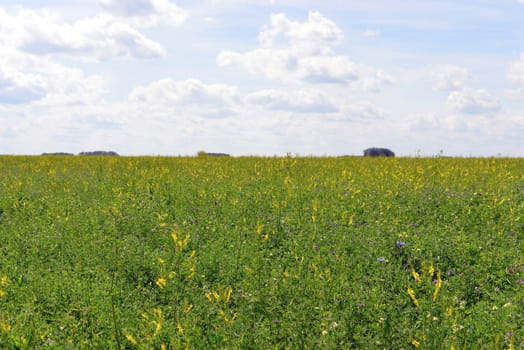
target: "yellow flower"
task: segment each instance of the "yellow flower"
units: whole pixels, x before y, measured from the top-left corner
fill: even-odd
[[[225,292],[224,294],[225,298],[224,297],[226,304],[229,303],[232,291],[232,289],[230,286]]]
[[[433,301],[435,301],[436,300],[440,290],[442,283],[441,277],[441,273],[440,270],[437,274],[437,278],[436,283],[435,290],[433,294]]]
[[[124,334],[127,340],[134,345],[137,345],[138,343],[134,337],[130,334],[126,332]]]
[[[420,277],[419,275],[413,267],[414,266],[410,266],[413,277],[417,282],[420,282]]]
[[[417,299],[413,290],[411,287],[410,288],[409,286],[407,291],[413,302],[417,307],[420,307],[419,302]]]
[[[414,347],[418,348],[420,346],[420,342],[418,342],[418,341],[414,339],[414,341],[413,339],[411,343]]]
[[[167,282],[165,278],[161,277],[159,277],[156,282],[157,286],[161,288],[162,289],[166,287]]]
[[[431,261],[428,271],[429,276],[432,277],[434,274],[435,270],[432,262]]]

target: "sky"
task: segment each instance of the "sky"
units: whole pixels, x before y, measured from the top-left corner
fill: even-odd
[[[0,0],[0,154],[38,154],[49,152],[115,151],[122,155],[195,155],[200,151],[266,156],[280,155],[323,156],[359,155],[368,147],[387,147],[400,156],[524,156],[524,0],[340,0],[320,1],[288,0]]]

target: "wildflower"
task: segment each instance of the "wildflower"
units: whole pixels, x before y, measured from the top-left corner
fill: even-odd
[[[314,247],[316,251],[319,251],[320,250],[320,246],[318,245],[317,245]]]
[[[447,275],[450,276],[454,274],[454,271],[451,269],[450,268],[447,272]]]
[[[397,239],[396,244],[398,247],[403,247],[407,244],[405,242],[399,241]]]
[[[436,300],[442,284],[441,276],[441,272],[439,271],[437,274],[436,284],[435,289],[433,296],[433,301],[435,301]]]
[[[276,319],[272,322],[275,324],[279,324],[280,323],[279,319]]]
[[[513,274],[514,272],[515,271],[511,268],[513,267],[509,267],[508,269],[508,273]]]
[[[377,261],[380,262],[385,262],[386,260],[384,259],[386,258],[381,257],[377,258]]]
[[[411,343],[414,347],[418,348],[420,346],[420,342],[416,341],[418,340],[413,339]]]
[[[130,334],[126,332],[124,334],[127,340],[134,345],[137,345],[138,343],[136,339]]]
[[[412,300],[415,305],[415,306],[420,307],[419,301],[418,301],[412,288],[410,287],[409,286],[407,291]]]
[[[224,295],[226,304],[229,303],[232,291],[232,288],[230,287],[225,291]]]
[[[162,289],[166,287],[167,282],[165,278],[161,277],[159,277],[156,282],[156,285]]]
[[[414,266],[410,266],[413,277],[417,282],[420,282],[420,277],[418,273],[413,267]]]
[[[432,262],[431,261],[428,271],[429,276],[433,276],[435,271],[434,267]]]

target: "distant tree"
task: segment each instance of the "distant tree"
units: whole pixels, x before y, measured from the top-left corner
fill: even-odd
[[[118,156],[118,153],[117,153],[113,151],[101,151],[97,150],[99,151],[81,152],[80,151],[79,155],[84,156]]]
[[[74,156],[74,154],[73,153],[61,152],[53,152],[51,153],[42,153],[43,156]]]
[[[372,147],[374,148],[369,148],[365,150],[364,151],[364,156],[373,157],[394,157],[395,153],[389,149],[385,148]]]
[[[230,155],[226,153],[219,153],[207,152],[200,150],[197,154],[198,157],[229,157]]]

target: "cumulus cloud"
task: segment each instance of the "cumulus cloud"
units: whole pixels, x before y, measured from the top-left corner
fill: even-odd
[[[472,77],[468,70],[465,68],[450,64],[443,64],[441,65],[432,65],[428,67],[427,72],[429,78],[431,82],[434,89],[440,91],[450,91],[462,89],[468,81],[469,82],[472,78]]]
[[[285,14],[281,13],[271,15],[270,21],[270,25],[265,27],[263,31],[259,34],[259,41],[262,47],[267,48],[274,48],[279,46],[279,39],[284,38],[288,42],[285,46],[291,47],[296,51],[304,53],[316,54],[331,53],[331,47],[340,43],[343,39],[343,34],[340,28],[332,21],[323,16],[317,12],[310,12],[306,22],[293,21],[289,20]]]
[[[77,20],[71,24],[64,21],[51,12],[20,9],[16,15],[11,15],[0,8],[0,43],[34,54],[57,54],[81,57],[83,59],[102,60],[120,57],[150,58],[164,56],[166,51],[160,44],[149,39],[131,26],[107,14],[102,14],[95,17]]]
[[[248,94],[245,98],[246,103],[266,109],[280,110],[284,110],[307,113],[328,113],[337,112],[338,110],[337,106],[326,97],[318,93],[303,90],[294,92],[289,92],[281,90],[267,89]]]
[[[317,12],[310,12],[306,21],[302,22],[289,20],[285,14],[273,14],[270,19],[270,24],[259,33],[259,48],[243,53],[231,51],[222,51],[217,57],[217,64],[222,67],[233,66],[240,67],[252,74],[259,75],[271,80],[315,84],[342,84],[364,89],[377,90],[383,86],[392,82],[392,78],[383,71],[354,63],[349,57],[335,54],[334,47],[342,42],[344,37],[340,28],[332,21],[326,18]],[[365,84],[355,84],[355,81],[367,80]]]
[[[98,4],[104,9],[114,15],[130,19],[134,24],[142,26],[148,26],[162,24],[177,26],[185,22],[188,16],[187,12],[168,0],[98,0]]]
[[[190,79],[179,81],[168,78],[153,82],[148,85],[134,88],[129,95],[129,100],[134,103],[146,105],[170,110],[175,109],[181,109],[190,110],[197,115],[208,117],[221,117],[233,114],[240,100],[236,87],[222,84],[206,84],[197,79]]]
[[[91,103],[100,99],[107,90],[107,81],[99,75],[86,76],[81,70],[67,67],[52,61],[45,57],[39,57],[21,52],[16,49],[0,46],[0,102],[12,104],[38,101],[43,104],[66,104]]]
[[[344,104],[341,109],[341,114],[340,112],[339,117],[335,117],[335,119],[343,120],[347,121],[348,120],[353,121],[358,120],[367,122],[386,119],[388,113],[384,109],[380,108],[375,105],[368,102],[360,102],[358,103]]]
[[[520,55],[520,60],[512,63],[509,67],[508,74],[508,79],[514,82],[524,84],[524,52]]]
[[[448,96],[447,103],[454,111],[467,114],[488,114],[500,111],[501,109],[501,105],[499,99],[492,95],[488,91],[481,89],[473,89],[467,88],[462,90],[454,91]]]

